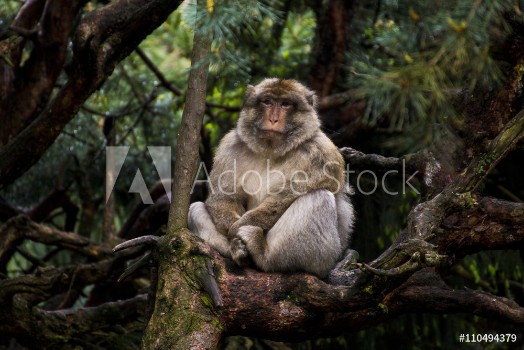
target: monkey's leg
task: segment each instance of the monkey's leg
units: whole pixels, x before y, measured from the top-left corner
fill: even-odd
[[[344,248],[339,236],[337,214],[337,201],[331,192],[324,190],[317,190],[298,198],[285,212],[265,237],[261,229],[254,226],[244,226],[240,228],[238,234],[245,244],[255,264],[264,271],[305,271],[324,278],[339,258]]]
[[[346,186],[345,190],[335,195],[337,208],[338,230],[342,246],[347,247],[351,242],[353,229],[355,218],[355,212],[349,197],[348,195],[352,191],[349,186]]]
[[[231,257],[229,250],[229,243],[226,237],[218,232],[212,219],[203,202],[195,202],[189,207],[188,222],[188,226],[191,231],[205,241],[211,246],[219,251],[224,257]]]

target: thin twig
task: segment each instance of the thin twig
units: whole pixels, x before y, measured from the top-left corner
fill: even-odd
[[[148,236],[143,236],[132,239],[124,242],[116,246],[111,250],[115,253],[122,250],[142,245],[156,244],[160,237],[152,235],[146,235]]]

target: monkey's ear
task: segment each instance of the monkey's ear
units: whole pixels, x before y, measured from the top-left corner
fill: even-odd
[[[245,100],[246,100],[254,93],[255,87],[252,85],[247,85],[246,93],[245,96]]]
[[[309,104],[314,108],[318,107],[317,106],[318,99],[315,93],[316,92],[310,91],[309,90],[306,94],[306,99],[308,103]]]

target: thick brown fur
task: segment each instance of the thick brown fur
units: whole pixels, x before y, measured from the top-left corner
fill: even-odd
[[[344,160],[334,145],[320,129],[320,123],[315,109],[316,99],[314,93],[295,80],[266,79],[258,85],[249,87],[236,129],[228,133],[219,144],[210,178],[210,195],[204,206],[200,203],[192,206],[190,213],[190,228],[226,256],[230,256],[239,263],[249,256],[257,266],[265,271],[307,271],[323,277],[339,258],[347,245],[354,215],[353,210],[347,199],[344,166]]]

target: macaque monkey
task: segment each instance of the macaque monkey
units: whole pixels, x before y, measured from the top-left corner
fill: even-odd
[[[336,147],[320,129],[320,122],[315,108],[316,95],[296,80],[264,79],[257,86],[248,86],[244,104],[240,113],[237,126],[224,137],[218,148],[209,180],[210,194],[205,203],[199,202],[191,204],[189,215],[189,228],[223,255],[231,258],[241,266],[251,259],[258,268],[264,271],[284,272],[303,271],[324,278],[340,258],[347,247],[354,218],[354,212],[347,195],[348,187],[345,180],[344,161]]]

